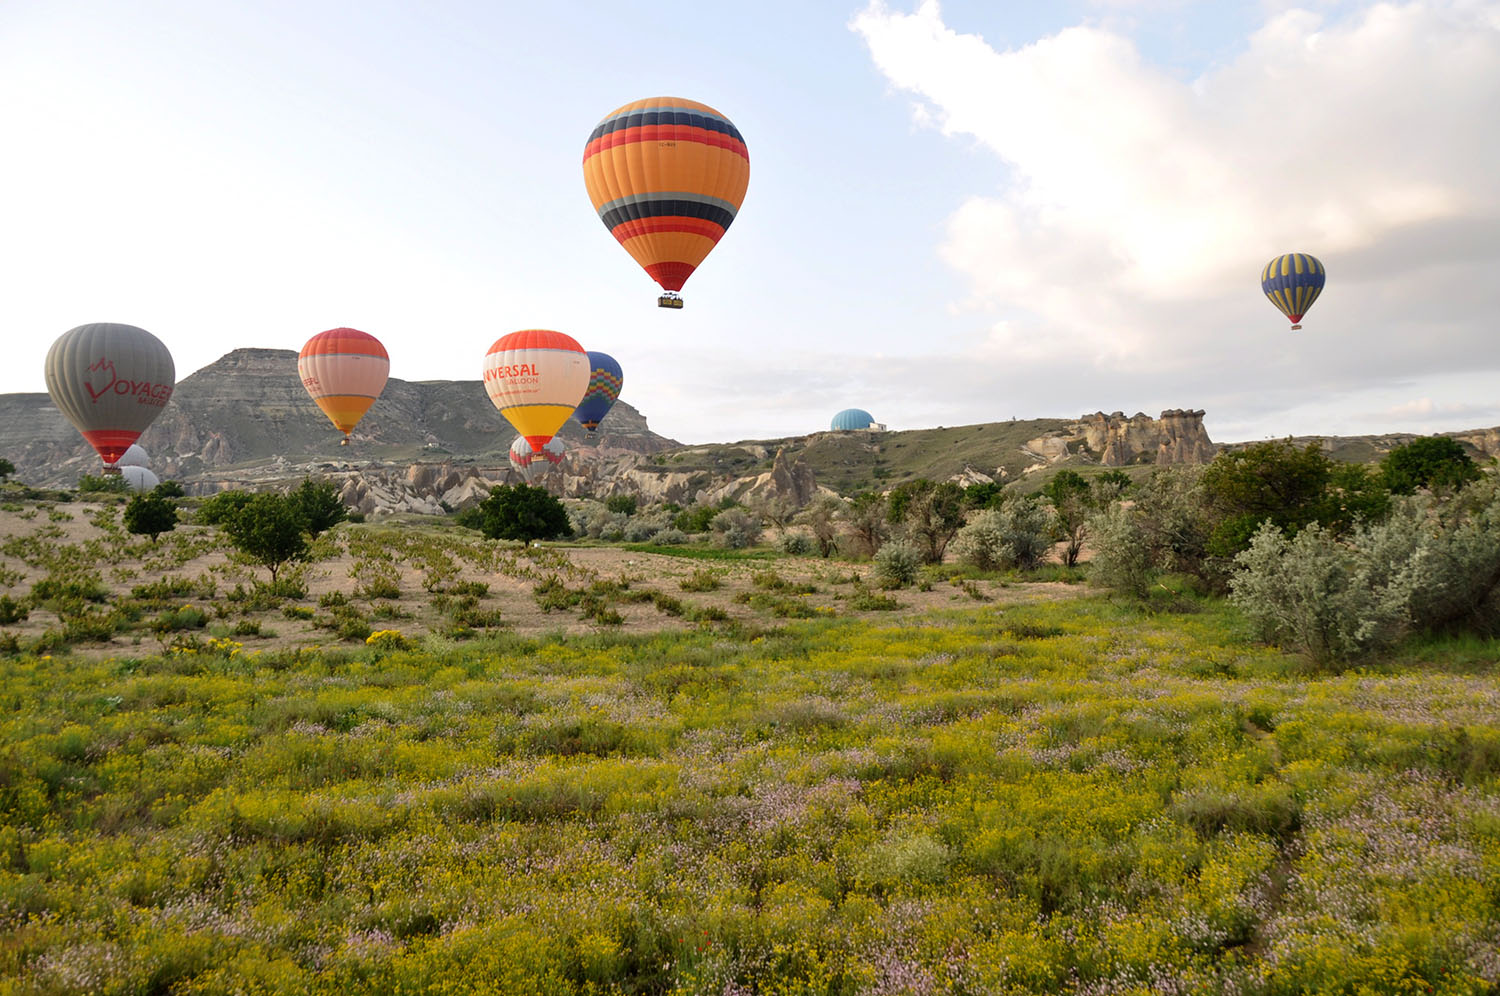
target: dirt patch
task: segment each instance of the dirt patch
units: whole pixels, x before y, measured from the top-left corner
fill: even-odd
[[[117,504],[71,503],[0,507],[0,588],[19,602],[43,579],[93,582],[99,590],[93,600],[58,600],[31,608],[27,619],[0,626],[24,647],[51,632],[61,632],[78,610],[95,623],[115,612],[116,633],[71,641],[73,653],[112,656],[160,652],[174,643],[230,639],[249,651],[315,645],[359,645],[361,628],[396,630],[411,639],[436,634],[460,639],[490,630],[529,636],[617,631],[642,633],[732,622],[766,626],[796,618],[851,617],[891,622],[943,608],[1014,604],[1081,595],[1082,585],[975,580],[934,583],[930,590],[878,591],[871,580],[872,565],[798,557],[752,560],[698,559],[605,546],[497,544],[440,520],[341,525],[319,543],[318,559],[281,571],[305,588],[305,595],[269,603],[252,597],[267,571],[238,561],[214,528],[183,524],[154,543],[122,531]],[[206,613],[205,625],[181,631],[151,624],[183,605],[195,605]],[[181,594],[145,603],[131,592],[164,580],[179,582]],[[895,601],[892,608],[869,608],[882,597]]]

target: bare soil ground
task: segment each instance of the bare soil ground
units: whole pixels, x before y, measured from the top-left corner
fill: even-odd
[[[991,579],[934,583],[929,590],[879,591],[871,579],[871,564],[786,556],[760,560],[696,559],[605,545],[547,544],[530,548],[491,541],[436,519],[341,525],[320,543],[317,560],[281,570],[306,584],[306,596],[259,609],[231,596],[236,586],[247,592],[270,577],[264,568],[242,563],[213,528],[183,524],[154,544],[119,528],[119,504],[9,504],[0,511],[0,590],[20,602],[42,578],[96,578],[110,597],[90,607],[102,613],[130,596],[132,588],[171,578],[199,581],[199,591],[173,604],[196,604],[210,615],[199,636],[233,638],[247,651],[318,645],[357,645],[357,638],[338,636],[324,599],[338,592],[373,630],[394,629],[409,638],[468,636],[451,618],[455,597],[446,594],[455,583],[472,582],[489,586],[471,607],[498,618],[498,626],[469,629],[531,636],[609,631],[642,633],[732,622],[765,626],[808,615],[866,618],[875,623],[892,622],[936,609],[986,602],[998,606],[1081,595],[1082,585],[1004,582]],[[137,626],[103,640],[73,642],[72,651],[93,657],[162,652],[180,635]],[[575,607],[543,609],[535,589],[552,578],[576,593],[602,582],[603,597],[621,621],[604,624]],[[66,622],[57,612],[35,605],[26,619],[0,628],[25,645]],[[372,565],[395,577],[400,594],[395,598],[366,598],[363,589]],[[860,588],[895,599],[894,609],[857,609],[850,602]],[[710,591],[685,591],[682,583],[710,574],[720,586]],[[718,623],[692,620],[716,610],[727,618]],[[433,576],[436,563],[451,565],[440,581]],[[315,613],[312,619],[294,618],[289,610]]]

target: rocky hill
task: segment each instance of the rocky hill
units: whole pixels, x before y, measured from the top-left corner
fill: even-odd
[[[1168,409],[1156,417],[1097,412],[1072,419],[1033,419],[905,431],[821,432],[786,438],[685,446],[650,431],[644,416],[622,400],[612,411],[594,439],[570,421],[561,434],[569,447],[565,464],[539,482],[565,497],[631,494],[648,501],[692,502],[777,496],[799,506],[823,489],[844,495],[918,479],[1016,483],[1025,490],[1039,487],[1060,468],[1139,468],[1209,462],[1220,447],[1209,439],[1202,410]],[[348,504],[374,516],[401,511],[434,514],[480,500],[494,484],[515,481],[505,455],[515,432],[491,406],[479,381],[390,382],[347,448],[301,387],[292,350],[240,349],[181,380],[168,407],[141,439],[161,477],[179,480],[191,493],[281,485],[311,473],[335,480]],[[0,454],[15,463],[18,477],[29,484],[66,487],[98,469],[98,458],[43,394],[0,395]],[[1416,437],[1408,433],[1360,437],[1310,437],[1337,459],[1367,462]],[[1500,453],[1500,428],[1451,433],[1482,460]]]
[[[389,381],[380,399],[359,425],[350,447],[339,447],[340,435],[305,393],[296,371],[297,354],[291,350],[237,349],[179,382],[169,404],[140,440],[160,477],[177,479],[196,491],[215,490],[223,483],[294,473],[305,468],[408,465],[414,462],[456,460],[505,466],[507,450],[516,433],[491,405],[480,381]],[[98,472],[98,458],[44,394],[0,395],[0,451],[16,465],[19,478],[36,485],[71,486],[84,473]],[[623,400],[614,407],[591,443],[591,448],[611,455],[650,454],[679,444],[650,431],[645,418]],[[561,434],[572,448],[584,445],[586,432],[570,421]]]

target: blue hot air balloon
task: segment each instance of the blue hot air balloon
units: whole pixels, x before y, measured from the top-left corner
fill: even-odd
[[[592,434],[618,398],[623,386],[623,375],[620,365],[613,357],[601,352],[589,351],[588,355],[590,374],[587,390],[572,416]]]
[[[1326,274],[1324,266],[1317,258],[1305,253],[1289,253],[1277,257],[1264,266],[1261,282],[1263,291],[1273,304],[1291,320],[1291,330],[1301,329],[1300,320],[1319,296],[1325,284]]]
[[[830,428],[835,431],[841,431],[862,430],[871,428],[874,423],[874,419],[868,412],[861,409],[852,408],[840,411],[832,419]]]

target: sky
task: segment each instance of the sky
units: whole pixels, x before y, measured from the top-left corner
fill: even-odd
[[[111,320],[145,327],[170,347],[180,379],[236,347],[299,348],[313,333],[347,324],[383,340],[396,378],[478,380],[488,345],[517,328],[556,328],[622,362],[626,398],[662,433],[687,443],[769,438],[825,429],[835,411],[860,406],[894,429],[1105,412],[1201,408],[1212,439],[1455,430],[1500,425],[1500,1],[1320,2],[786,0],[652,3],[266,0],[8,0],[0,5],[0,284],[0,393],[44,391],[43,357],[54,338],[78,324]],[[597,219],[582,184],[581,153],[591,127],[621,103],[657,94],[699,99],[733,119],[750,149],[750,188],[732,228],[684,288],[681,312],[656,308],[657,288]],[[1264,262],[1290,250],[1316,254],[1329,270],[1327,289],[1295,333],[1258,288]]]

